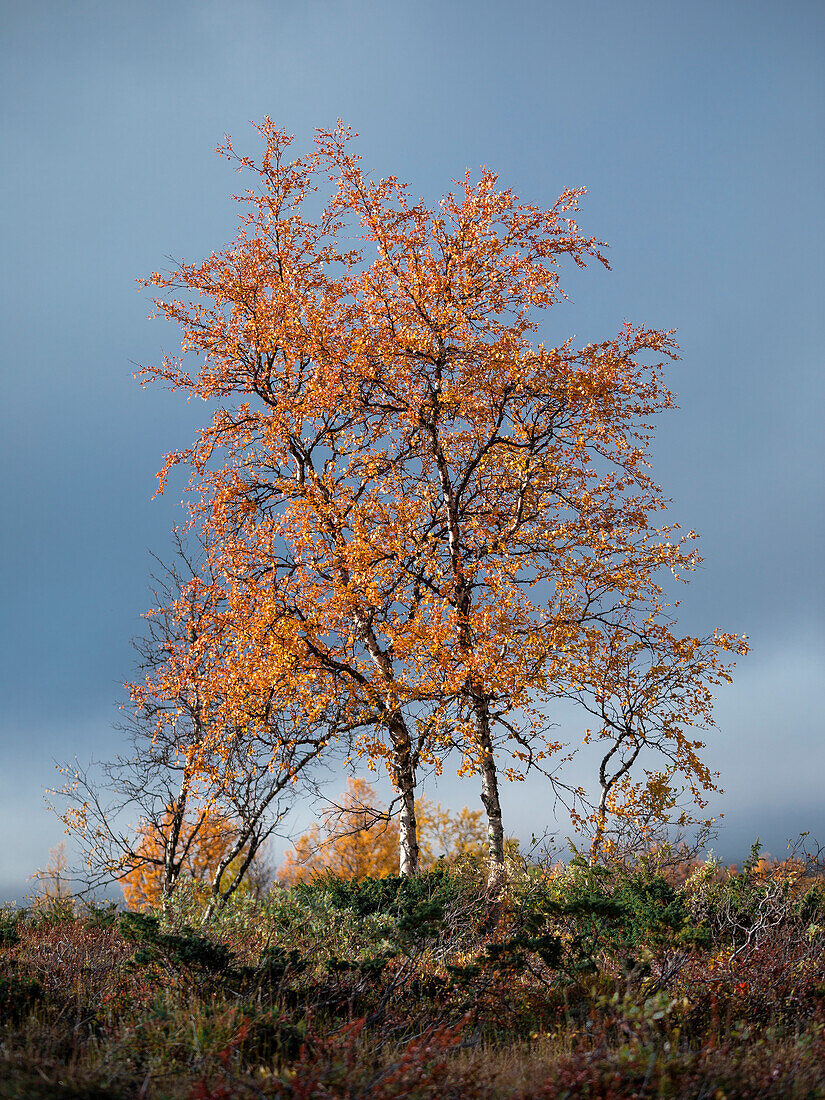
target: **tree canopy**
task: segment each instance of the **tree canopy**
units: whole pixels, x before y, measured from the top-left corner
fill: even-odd
[[[698,563],[693,534],[662,522],[668,502],[648,471],[654,418],[674,404],[662,373],[677,349],[671,333],[626,323],[613,338],[577,346],[571,338],[551,345],[539,338],[542,314],[562,300],[561,264],[606,263],[598,241],[581,233],[575,220],[582,190],[566,190],[550,208],[523,203],[488,170],[466,177],[434,206],[415,200],[395,177],[375,179],[363,171],[346,127],[317,131],[313,152],[290,159],[292,138],[266,119],[257,129],[266,146],[261,162],[237,155],[230,141],[220,150],[258,185],[238,197],[243,210],[235,241],[201,261],[150,276],[159,311],[183,330],[183,354],[141,371],[213,406],[213,415],[192,444],[167,456],[159,482],[179,463],[190,468],[190,517],[208,549],[209,610],[197,638],[176,648],[141,694],[174,697],[184,683],[197,685],[198,706],[217,736],[209,750],[229,754],[234,732],[272,700],[304,730],[334,712],[334,736],[352,738],[356,752],[385,765],[399,796],[400,868],[412,874],[420,863],[415,795],[419,772],[458,748],[463,773],[478,773],[487,820],[491,881],[503,875],[504,849],[498,776],[516,778],[532,766],[558,780],[553,758],[561,746],[546,734],[542,708],[548,700],[585,694],[597,704],[622,693],[629,663],[615,656],[638,647],[694,700],[729,673],[724,654],[744,649],[743,639],[719,632],[700,640],[675,635],[661,576],[686,577]],[[709,717],[705,705],[665,721],[669,764],[697,791],[713,783],[689,734],[692,717]],[[644,725],[632,718],[634,745],[644,742],[663,694],[641,690]],[[606,720],[601,736],[630,737]]]

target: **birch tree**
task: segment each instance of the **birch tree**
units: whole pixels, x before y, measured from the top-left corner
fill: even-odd
[[[159,311],[183,329],[183,354],[141,372],[217,407],[193,445],[166,457],[160,484],[177,463],[189,466],[192,523],[208,533],[212,572],[219,577],[226,605],[209,623],[210,648],[221,658],[198,685],[201,704],[221,729],[234,725],[236,701],[271,691],[299,720],[311,723],[333,707],[361,753],[386,766],[400,798],[400,870],[413,874],[419,862],[414,800],[418,769],[458,744],[464,771],[478,772],[488,821],[491,884],[501,880],[505,861],[495,737],[511,743],[515,776],[524,757],[548,760],[559,746],[547,739],[540,747],[532,700],[564,689],[569,653],[589,627],[659,594],[659,572],[687,575],[697,562],[691,536],[656,522],[667,503],[648,471],[653,418],[674,404],[662,371],[676,351],[671,334],[627,323],[613,339],[577,347],[571,339],[550,346],[539,339],[542,314],[561,301],[560,264],[606,263],[599,242],[580,233],[575,219],[582,191],[566,190],[549,209],[523,203],[488,170],[462,181],[434,207],[413,199],[395,177],[376,180],[362,170],[345,128],[317,132],[313,153],[289,160],[291,138],[267,120],[258,129],[266,147],[260,164],[236,155],[230,141],[221,150],[258,184],[242,196],[241,228],[232,244],[199,262],[150,276]]]

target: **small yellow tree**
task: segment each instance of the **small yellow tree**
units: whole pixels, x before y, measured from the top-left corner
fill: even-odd
[[[38,869],[30,878],[38,882],[39,889],[34,901],[41,904],[65,900],[71,896],[68,863],[65,842],[62,841],[50,850],[50,858],[46,869]]]
[[[232,850],[238,833],[238,825],[220,811],[206,807],[192,820],[185,818],[181,825],[178,841],[179,867],[178,878],[189,879],[202,887],[205,900],[212,882],[222,862]],[[135,910],[158,909],[163,903],[164,883],[165,847],[169,840],[170,827],[160,829],[147,823],[143,828],[134,852],[133,865],[123,877],[121,883],[127,908]]]
[[[454,814],[440,805],[423,798],[417,802],[417,814],[420,825],[421,865],[423,870],[430,870],[441,858],[450,863],[468,859],[480,862],[486,859],[488,835],[483,810],[472,810],[466,806]]]
[[[306,881],[325,874],[345,879],[378,878],[398,873],[399,820],[390,816],[372,786],[363,778],[350,778],[341,803],[325,813],[321,822],[314,824],[287,853],[277,876],[284,886]],[[484,858],[486,850],[486,828],[483,821],[483,812],[465,807],[455,815],[426,799],[418,799],[416,805],[422,870],[431,869],[442,856],[450,861],[463,857]]]

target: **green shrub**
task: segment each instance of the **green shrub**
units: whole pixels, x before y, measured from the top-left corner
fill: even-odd
[[[23,1019],[28,1013],[41,999],[43,995],[43,991],[39,983],[22,978],[13,969],[0,977],[0,1023],[16,1023]]]
[[[545,966],[566,972],[569,978],[615,966],[638,977],[645,976],[647,960],[660,953],[709,943],[709,930],[693,920],[684,895],[658,874],[641,867],[632,871],[617,867],[592,866],[578,856],[560,873],[539,888],[532,888],[513,917],[515,932],[510,938],[487,949],[490,961],[499,967],[523,968],[530,953],[537,954]]]
[[[398,920],[414,917],[426,910],[433,914],[433,907],[443,910],[451,903],[462,900],[467,894],[468,885],[467,878],[446,869],[438,869],[431,872],[414,876],[394,875],[376,879],[344,880],[332,876],[320,878],[309,884],[299,884],[292,889],[298,897],[320,891],[329,898],[334,908],[341,910],[349,909],[360,916],[383,914]]]
[[[798,899],[797,912],[801,920],[807,924],[821,924],[825,915],[825,883],[816,883],[809,887],[807,891]]]
[[[73,923],[77,916],[77,907],[74,897],[46,897],[48,898],[38,898],[26,917],[33,925],[49,927],[53,926]]]
[[[195,969],[214,974],[224,971],[233,959],[228,947],[222,943],[215,943],[186,927],[179,933],[161,932],[159,917],[137,912],[129,912],[121,916],[119,926],[122,937],[139,945],[130,965],[138,966],[153,962],[180,968]]]
[[[84,914],[84,922],[88,928],[112,928],[117,925],[120,914],[117,904],[113,900],[100,905],[89,903]]]
[[[288,950],[279,945],[274,945],[265,949],[254,973],[270,983],[280,983],[287,975],[296,976],[302,973],[310,966],[310,962],[295,948]]]
[[[0,948],[13,946],[19,942],[20,937],[18,925],[25,914],[25,910],[18,910],[6,907],[3,907],[0,911]]]

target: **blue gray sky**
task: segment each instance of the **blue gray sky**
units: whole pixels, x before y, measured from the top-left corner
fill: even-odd
[[[825,8],[813,1],[694,0],[690,3],[532,0],[341,0],[124,2],[3,2],[0,65],[2,189],[2,463],[0,729],[0,897],[23,897],[29,875],[63,834],[42,800],[57,758],[112,755],[120,746],[116,707],[134,662],[129,643],[149,602],[150,549],[167,555],[181,489],[151,500],[162,454],[190,439],[200,411],[158,388],[140,391],[131,372],[177,347],[174,330],[147,317],[151,305],[135,281],[173,258],[197,259],[234,235],[238,176],[213,151],[227,131],[240,151],[258,151],[249,122],[269,115],[308,145],[314,128],[342,118],[360,132],[358,147],[368,168],[408,180],[414,191],[434,200],[468,167],[489,166],[524,199],[548,205],[565,186],[587,186],[579,225],[608,242],[612,273],[594,267],[567,280],[572,300],[548,320],[548,339],[596,340],[613,335],[623,319],[676,330],[683,357],[670,374],[680,408],[660,422],[655,473],[673,500],[673,517],[701,532],[705,564],[682,595],[681,623],[700,634],[716,626],[751,636],[752,652],[720,699],[707,759],[722,772],[726,824],[715,847],[729,859],[741,855],[757,834],[779,855],[788,836],[809,828],[825,840],[825,744],[821,700],[825,666],[822,456],[825,233]],[[526,836],[552,825],[545,791],[532,785],[504,792],[509,828]],[[445,778],[434,793],[444,802],[471,802],[474,789]]]

